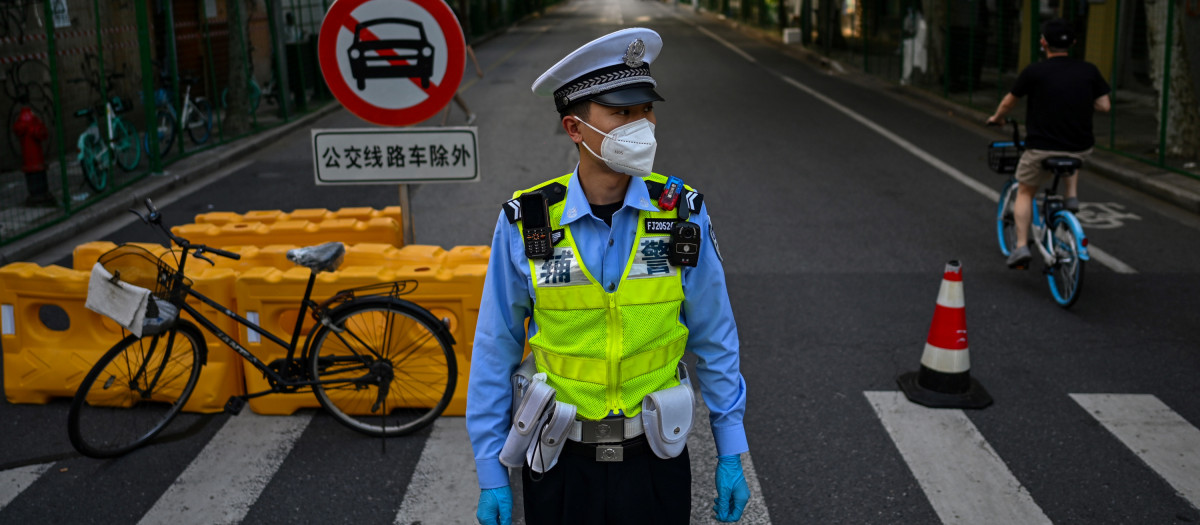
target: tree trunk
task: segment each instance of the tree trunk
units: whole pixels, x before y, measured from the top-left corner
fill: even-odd
[[[1158,93],[1158,110],[1156,116],[1162,126],[1164,85],[1168,92],[1166,114],[1166,134],[1164,146],[1168,155],[1177,157],[1194,158],[1200,153],[1200,109],[1197,105],[1197,87],[1193,80],[1188,52],[1197,53],[1198,49],[1187,49],[1184,28],[1185,5],[1182,1],[1176,4],[1173,20],[1168,21],[1169,0],[1148,0],[1146,4],[1147,28],[1153,85]],[[1171,61],[1168,73],[1165,61],[1167,45],[1171,45]],[[1173,24],[1171,42],[1166,42],[1168,23]]]
[[[928,55],[927,72],[929,79],[940,79],[947,73],[944,71],[945,61],[944,55],[946,34],[948,30],[946,26],[947,12],[947,2],[943,0],[921,0],[921,6],[927,25],[928,39],[926,43]]]
[[[229,31],[228,62],[229,68],[228,75],[227,96],[223,97],[226,105],[224,117],[222,124],[224,137],[236,137],[250,131],[250,111],[248,70],[250,57],[248,53],[247,26],[249,3],[244,0],[226,0],[226,9]]]

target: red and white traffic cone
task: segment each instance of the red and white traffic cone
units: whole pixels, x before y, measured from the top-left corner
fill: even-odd
[[[961,263],[951,260],[946,266],[933,318],[922,357],[919,371],[906,373],[896,379],[909,401],[933,408],[984,408],[992,403],[992,398],[978,382],[970,377],[970,365],[966,325]]]

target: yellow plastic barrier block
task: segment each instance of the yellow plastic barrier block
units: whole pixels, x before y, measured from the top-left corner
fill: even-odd
[[[485,265],[462,265],[451,270],[430,260],[420,264],[411,264],[390,268],[379,266],[346,266],[337,272],[320,274],[314,286],[313,297],[319,302],[343,289],[402,280],[416,280],[418,284],[414,292],[401,298],[427,308],[437,319],[447,319],[456,342],[457,381],[455,393],[445,415],[464,415],[470,356],[486,269]],[[236,300],[240,315],[257,320],[264,329],[286,341],[290,341],[309,274],[308,269],[296,268],[285,270],[259,267],[243,273],[236,282]],[[320,406],[312,395],[274,394],[249,400],[249,405],[257,414],[290,414],[301,408]],[[243,329],[238,334],[239,341],[263,362],[268,363],[285,356],[286,350],[267,339]],[[260,371],[246,363],[245,376],[247,393],[266,391],[269,386]],[[314,321],[307,315],[301,331],[304,336],[308,335]]]
[[[89,271],[79,271],[56,266],[41,267],[32,263],[13,263],[0,269],[0,344],[3,348],[5,395],[9,402],[43,404],[56,397],[73,397],[84,376],[104,353],[127,334],[114,322],[85,308]],[[208,341],[208,363],[202,371],[197,387],[183,410],[192,412],[217,412],[222,410],[229,397],[244,392],[239,355],[210,337]],[[191,274],[196,289],[221,301],[232,301],[233,272],[226,269],[211,269]],[[234,333],[231,323],[222,324]]]
[[[378,217],[364,220],[352,219],[333,219],[316,222],[301,220],[287,220],[268,223],[256,222],[232,222],[220,226],[202,223],[183,225],[172,228],[173,233],[195,243],[218,247],[245,245],[262,246],[285,244],[308,246],[333,241],[340,241],[349,245],[361,243],[382,243],[403,247],[403,236],[398,220],[386,217]]]
[[[364,221],[375,218],[391,218],[401,223],[401,208],[397,206],[391,206],[380,209],[368,207],[348,207],[337,210],[319,209],[297,209],[290,212],[284,212],[280,210],[253,210],[243,214],[231,212],[212,212],[196,215],[194,221],[198,224],[212,224],[220,226],[236,222],[255,222],[270,223],[291,220],[301,220],[315,222],[338,219],[352,219]]]

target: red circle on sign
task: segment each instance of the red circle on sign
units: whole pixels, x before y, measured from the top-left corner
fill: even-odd
[[[380,125],[401,126],[418,123],[435,115],[451,101],[461,82],[465,63],[465,43],[462,31],[452,10],[443,0],[337,0],[329,9],[322,23],[318,41],[318,56],[322,73],[331,92],[346,108],[363,120]],[[345,27],[353,31],[351,13],[360,6],[372,1],[392,4],[406,2],[414,4],[429,13],[437,23],[446,43],[447,63],[445,72],[439,82],[433,83],[425,90],[427,98],[413,106],[397,109],[380,108],[360,97],[347,82],[338,63],[337,34]]]

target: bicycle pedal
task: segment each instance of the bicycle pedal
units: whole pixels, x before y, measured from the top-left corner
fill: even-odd
[[[239,415],[248,402],[241,396],[232,396],[227,402],[224,408],[225,413],[236,416]]]

